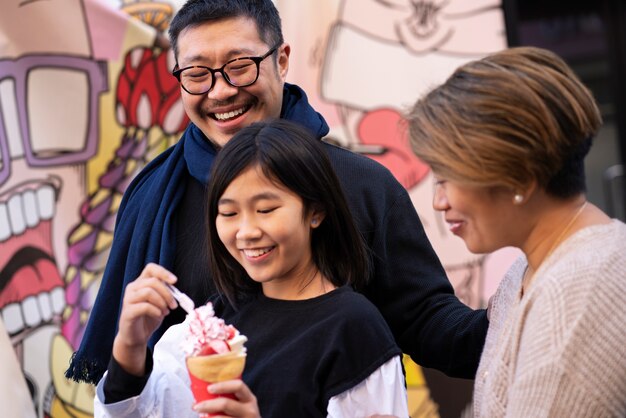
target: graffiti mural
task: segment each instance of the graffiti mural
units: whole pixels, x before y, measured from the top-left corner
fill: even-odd
[[[186,124],[177,86],[169,72],[173,65],[161,35],[174,12],[175,4],[92,0],[53,0],[24,2],[8,0],[0,16],[0,313],[26,379],[38,417],[87,417],[93,414],[93,386],[68,381],[64,376],[71,354],[77,347],[97,291],[110,244],[116,210],[128,182],[148,161],[172,143]]]

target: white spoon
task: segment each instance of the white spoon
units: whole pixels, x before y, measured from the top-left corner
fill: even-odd
[[[165,283],[178,303],[188,314],[192,314],[195,308],[195,305],[193,301],[189,296],[182,292],[171,284]]]

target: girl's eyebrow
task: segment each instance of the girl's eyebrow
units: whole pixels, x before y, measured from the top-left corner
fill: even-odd
[[[280,198],[277,194],[270,192],[263,192],[253,196],[251,200],[255,202],[263,200],[275,200]],[[218,202],[218,205],[227,204],[231,204],[236,203],[236,199],[224,198],[220,198]]]

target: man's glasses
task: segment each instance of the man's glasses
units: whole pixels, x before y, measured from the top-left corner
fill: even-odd
[[[220,73],[226,82],[232,86],[237,87],[245,87],[254,84],[257,80],[259,76],[259,64],[266,58],[274,53],[281,44],[272,47],[265,55],[254,57],[245,57],[237,58],[227,62],[221,67],[217,69],[213,69],[205,66],[191,66],[180,69],[175,69],[172,73],[178,80],[185,91],[190,94],[195,95],[200,95],[208,93],[213,87],[216,79],[215,74]]]

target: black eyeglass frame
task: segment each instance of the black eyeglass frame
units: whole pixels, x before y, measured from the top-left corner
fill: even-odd
[[[260,72],[260,63],[279,49],[282,44],[281,42],[269,50],[268,52],[261,56],[252,56],[236,58],[225,63],[225,64],[216,70],[206,66],[190,66],[180,69],[176,69],[178,63],[172,73],[172,74],[178,81],[183,89],[188,93],[194,95],[200,95],[207,94],[214,87],[216,80],[215,73],[220,73],[226,82],[233,87],[246,87],[255,83],[258,79]],[[201,68],[207,70],[211,73],[211,80],[212,82],[208,90],[198,93],[194,93],[187,90],[181,80],[180,76],[182,72],[192,68]],[[230,63],[245,59],[252,60],[256,66],[256,77],[249,83],[237,85],[232,82],[224,70]]]

